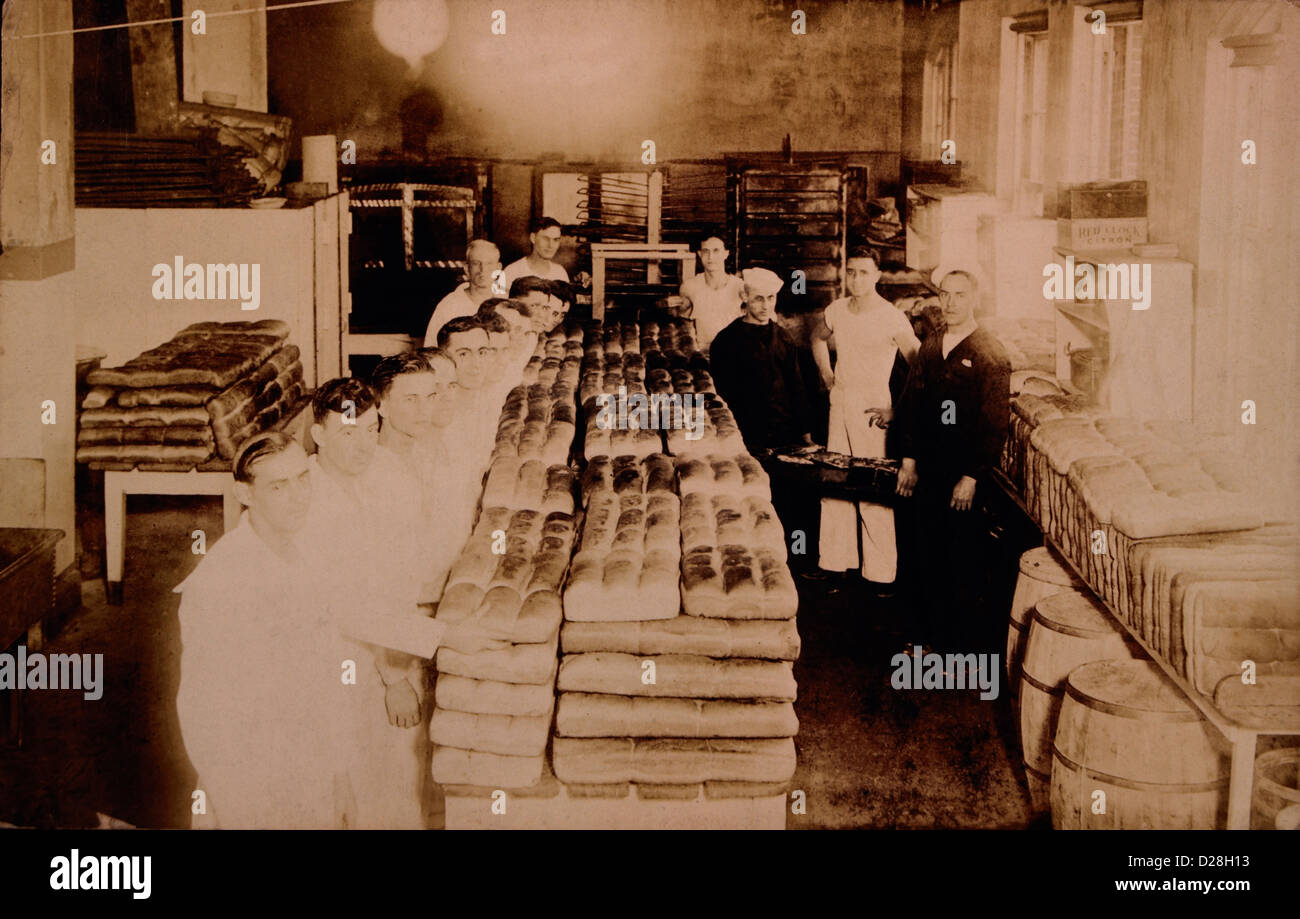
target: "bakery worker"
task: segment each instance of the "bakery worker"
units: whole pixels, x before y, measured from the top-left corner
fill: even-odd
[[[978,287],[971,273],[953,270],[944,277],[939,288],[946,330],[927,336],[910,371],[899,414],[902,463],[897,489],[902,496],[914,493],[918,535],[923,533],[926,545],[915,549],[907,564],[915,578],[930,639],[958,642],[972,650],[996,644],[994,632],[999,619],[982,616],[978,610],[988,537],[980,508],[992,488],[990,473],[998,462],[1009,424],[1010,363],[1004,348],[973,316]]]
[[[561,324],[568,312],[573,297],[567,284],[530,276],[517,279],[511,284],[510,297],[533,307],[534,327],[540,335],[549,332]]]
[[[453,461],[469,464],[469,468],[481,475],[489,464],[502,403],[502,394],[490,377],[493,356],[488,332],[476,317],[462,317],[442,327],[438,336],[438,348],[454,362],[461,403],[457,435],[451,444]]]
[[[811,333],[813,355],[829,394],[827,450],[864,458],[884,458],[887,427],[894,416],[889,382],[898,354],[912,362],[920,345],[908,318],[875,291],[880,275],[878,256],[869,248],[859,247],[848,253],[844,277],[850,296],[832,301]],[[889,592],[896,579],[898,558],[893,508],[869,502],[824,498],[821,503],[819,566],[827,572],[843,572],[856,569],[881,592]],[[833,333],[836,344],[836,362],[832,369],[828,342]],[[859,559],[859,532],[862,546]]]
[[[748,449],[752,454],[767,448],[813,443],[808,427],[810,412],[806,390],[799,366],[797,347],[789,333],[773,320],[776,300],[784,281],[776,274],[765,268],[750,268],[742,272],[743,290],[743,313],[716,334],[710,354],[710,367],[717,391],[732,411]]]
[[[548,280],[569,281],[568,272],[553,260],[559,249],[562,232],[561,224],[550,216],[532,219],[529,228],[529,238],[531,249],[528,255],[506,266],[503,276],[503,286],[508,289],[520,277],[535,276]]]
[[[506,319],[510,326],[507,364],[510,369],[511,378],[516,385],[521,381],[523,372],[535,352],[538,339],[538,332],[534,325],[534,307],[515,299],[508,299],[495,304],[493,308],[495,312]]]
[[[354,595],[340,592],[328,557],[315,554],[316,541],[306,533],[313,501],[312,469],[300,444],[285,433],[269,432],[250,438],[235,455],[233,471],[235,496],[247,509],[236,527],[217,541],[177,591],[182,594],[179,615],[182,645],[177,712],[186,749],[198,774],[196,789],[204,792],[205,813],[194,816],[196,827],[310,829],[356,826],[359,813],[353,786],[354,749],[349,690],[342,677],[360,642],[400,644],[423,656],[436,652],[441,624],[396,623],[374,607],[352,602]]]
[[[710,353],[710,367],[716,390],[732,411],[749,452],[758,455],[765,449],[813,444],[808,424],[811,410],[796,343],[786,330],[773,320],[777,296],[783,284],[780,277],[768,269],[754,268],[743,270],[744,313],[715,335]],[[816,531],[816,500],[790,481],[773,480],[772,503],[785,530],[789,544],[807,543]],[[804,557],[791,554],[791,566],[798,569]],[[806,534],[803,540],[791,543],[797,531]]]
[[[355,615],[365,617],[366,633],[382,641],[349,640],[346,659],[355,661],[355,680],[345,691],[346,720],[352,732],[348,745],[350,783],[357,810],[353,826],[364,829],[422,829],[421,789],[427,770],[428,751],[420,704],[424,689],[422,664],[441,644],[471,653],[494,645],[467,623],[445,624],[432,619],[421,609],[408,568],[420,562],[406,557],[398,534],[409,534],[408,508],[391,508],[398,513],[385,515],[383,505],[372,500],[373,489],[368,478],[379,437],[379,416],[372,390],[361,380],[341,377],[321,385],[313,399],[312,435],[319,449],[309,460],[313,498],[303,533],[303,546],[322,580],[329,582],[332,602],[347,604]]]
[[[437,332],[445,323],[456,317],[473,315],[483,301],[494,295],[494,273],[501,270],[499,250],[495,244],[487,240],[477,239],[470,243],[466,251],[466,281],[440,300],[432,313],[424,338],[424,346],[435,347]],[[502,278],[498,278],[498,285],[503,291],[506,284]]]
[[[247,509],[236,526],[210,548],[193,573],[175,590],[182,594],[179,615],[182,645],[177,711],[186,750],[198,774],[196,788],[204,793],[206,813],[193,816],[195,827],[308,829],[344,827],[353,814],[344,755],[346,734],[338,730],[344,698],[339,677],[343,648],[331,626],[327,599],[297,541],[311,505],[310,471],[304,450],[288,434],[268,432],[244,443],[234,459],[234,494]]]
[[[459,398],[452,372],[444,369],[442,373],[417,352],[408,352],[383,358],[371,374],[370,385],[376,397],[381,421],[378,445],[368,474],[370,501],[390,515],[410,514],[409,526],[416,535],[402,541],[402,547],[416,550],[415,561],[408,565],[408,577],[415,582],[421,602],[429,602],[441,592],[430,559],[442,556],[445,550],[435,523],[440,517],[440,471],[429,459],[439,401]]]
[[[726,273],[725,264],[729,254],[720,235],[712,234],[702,238],[697,252],[703,271],[682,282],[679,292],[682,302],[669,302],[683,316],[694,319],[697,348],[708,351],[716,335],[740,316],[746,298],[744,285],[741,278]]]

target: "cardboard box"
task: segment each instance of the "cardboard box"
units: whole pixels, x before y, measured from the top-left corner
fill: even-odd
[[[1134,218],[1147,217],[1147,182],[1140,180],[1121,182],[1097,182],[1061,185],[1057,192],[1057,219]]]
[[[1086,250],[1126,248],[1147,241],[1148,222],[1146,217],[1121,218],[1057,219],[1057,245],[1063,248]]]

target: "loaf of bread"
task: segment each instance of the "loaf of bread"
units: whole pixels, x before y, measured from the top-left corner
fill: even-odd
[[[562,692],[604,693],[633,696],[722,699],[758,699],[783,702],[794,702],[796,687],[790,662],[743,659],[717,659],[694,655],[637,655],[606,652],[565,654],[557,679],[557,688]],[[649,679],[646,661],[654,661],[653,682]]]
[[[796,764],[793,739],[694,739],[572,738],[556,737],[553,744],[552,766],[560,782],[600,784],[618,782],[677,784],[710,781],[784,782],[792,778]]]
[[[433,779],[443,785],[487,785],[503,788],[527,787],[536,784],[543,776],[544,756],[514,756],[435,745],[432,752],[431,763]]]
[[[792,703],[675,698],[652,698],[605,694],[561,692],[556,711],[556,732],[558,736],[577,737],[681,737],[685,738],[734,737],[793,737],[798,731],[798,722]]]
[[[430,738],[437,745],[510,756],[528,757],[539,756],[545,752],[551,725],[551,709],[538,716],[516,716],[510,715],[461,712],[438,707],[433,713],[430,724]]]
[[[547,684],[527,684],[475,679],[440,672],[435,685],[435,703],[438,708],[461,712],[529,717],[544,715],[551,711],[555,699],[554,686]]]
[[[680,606],[677,576],[680,554],[680,507],[673,489],[672,465],[666,456],[656,453],[638,463],[626,455],[605,463],[593,462],[583,480],[585,518],[578,552],[574,556],[564,596],[564,616],[571,621],[620,621],[666,619],[677,616]]]
[[[562,626],[560,640],[563,654],[603,651],[640,655],[679,654],[706,656],[712,658],[746,658],[794,661],[800,652],[800,639],[793,620],[729,620],[679,616],[669,620],[637,622],[567,622]]]
[[[444,646],[437,653],[436,664],[439,672],[483,680],[527,684],[552,684],[556,675],[558,639],[545,643],[512,645],[505,648],[466,654]]]

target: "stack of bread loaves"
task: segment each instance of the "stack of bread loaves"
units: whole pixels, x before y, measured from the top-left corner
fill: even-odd
[[[434,779],[445,785],[519,789],[535,785],[542,779],[555,699],[558,633],[562,617],[561,590],[572,552],[575,532],[574,472],[566,463],[573,438],[578,356],[566,353],[563,332],[555,333],[539,345],[529,384],[512,389],[502,409],[492,463],[484,488],[478,520],[462,552],[452,566],[436,616],[447,623],[474,619],[491,636],[511,643],[504,649],[465,654],[444,647],[437,654],[438,675],[430,732],[434,745],[432,768]]]
[[[766,475],[742,449],[727,457],[693,451],[690,458],[589,455],[582,491],[587,518],[565,596],[552,765],[569,796],[653,799],[758,798],[782,794],[795,769],[795,684],[791,667],[800,646],[793,619],[797,604],[785,562],[783,534],[771,508]],[[609,374],[611,333],[605,329],[588,349],[584,366],[584,405],[611,384],[627,386],[629,365],[638,383],[643,369],[652,392],[695,395],[698,387],[711,386],[706,363],[697,367],[687,325],[671,322],[629,333],[626,322],[617,333],[622,371]],[[638,341],[644,362],[628,361],[627,344]],[[720,421],[730,417],[720,400],[713,399]]]
[[[283,421],[304,394],[302,365],[297,347],[286,342],[290,327],[279,319],[254,322],[202,322],[186,327],[167,342],[141,354],[121,366],[94,370],[87,376],[92,388],[87,394],[79,420],[77,460],[104,468],[128,469],[138,464],[158,469],[189,469],[209,461],[230,460],[244,440]]]
[[[699,460],[679,461],[677,471],[683,495],[682,525],[672,527],[683,551],[707,551],[711,562],[720,519],[723,537],[736,542],[723,548],[722,577],[715,572],[711,580],[731,583],[733,592],[709,593],[682,561],[687,614],[679,614],[675,578],[671,612],[665,595],[663,606],[583,604],[580,622],[571,614],[569,598],[580,571],[577,558],[566,598],[553,761],[556,776],[574,795],[624,798],[635,784],[640,798],[759,797],[782,793],[794,770],[795,690],[792,667],[800,644],[793,620],[796,602],[765,603],[767,583],[755,574],[767,563],[784,571],[784,546],[761,480],[752,471],[747,484],[739,462],[718,458],[711,465]],[[595,462],[588,477],[589,503],[601,500],[606,465]],[[653,456],[643,463],[644,480],[662,483],[667,459]],[[627,466],[616,459],[610,466],[614,481],[637,493]],[[782,582],[770,568],[772,585]]]
[[[677,583],[680,555],[680,506],[675,492],[671,459],[657,452],[638,462],[633,456],[597,457],[590,461],[583,480],[584,521],[581,540],[564,595],[565,617],[571,621],[626,621],[668,619],[677,615],[681,604]]]
[[[1112,417],[1071,397],[1046,397],[1022,393],[1013,399],[1012,437],[1021,440],[1024,500],[1041,527],[1108,607],[1141,638],[1146,646],[1199,692],[1230,709],[1242,723],[1273,723],[1281,716],[1300,723],[1295,698],[1300,682],[1300,588],[1295,566],[1300,543],[1286,503],[1264,493],[1269,477],[1253,470],[1224,444],[1186,424]],[[1241,680],[1243,661],[1251,661],[1252,681]]]

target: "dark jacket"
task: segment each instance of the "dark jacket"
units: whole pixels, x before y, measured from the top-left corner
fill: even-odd
[[[946,359],[941,355],[942,334],[929,335],[922,343],[918,357],[910,371],[897,417],[900,453],[917,460],[918,476],[937,478],[945,487],[965,475],[982,481],[998,463],[1009,424],[1010,363],[1004,348],[992,334],[979,327],[955,346]]]
[[[774,321],[759,326],[738,318],[718,333],[710,347],[710,365],[717,392],[731,409],[746,445],[752,450],[787,445],[800,441],[810,429],[811,411],[800,365],[798,348],[789,334]]]

